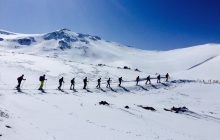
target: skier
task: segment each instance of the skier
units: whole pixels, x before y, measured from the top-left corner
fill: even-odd
[[[151,82],[150,78],[151,80],[150,76],[150,74],[147,78],[147,80],[145,84],[148,84],[148,81],[150,85],[151,83]]]
[[[40,86],[38,90],[43,90],[44,82],[44,81],[48,79],[45,79],[45,75],[42,76],[41,75],[39,79],[40,83]]]
[[[84,84],[83,89],[86,89],[88,80],[87,81],[87,77],[86,76],[84,80],[83,78],[83,82]]]
[[[75,88],[75,79],[74,77],[71,81],[71,83],[70,90],[74,90]],[[73,87],[73,88],[72,89],[72,87]]]
[[[111,88],[110,85],[111,80],[110,77],[107,81],[107,85],[106,88]]]
[[[157,83],[161,83],[160,80],[161,78],[159,74],[157,77]]]
[[[96,88],[100,88],[101,79],[100,77],[97,81],[98,83],[96,87]]]
[[[138,85],[139,81],[140,77],[139,79],[139,75],[136,79],[136,85]]]
[[[121,87],[121,82],[123,81],[121,76],[118,80],[119,80],[119,85],[117,86]]]
[[[168,73],[165,75],[166,81],[167,83],[168,81],[168,80],[170,77]]]
[[[61,90],[62,85],[64,82],[64,78],[62,76],[59,80],[59,85],[58,89]]]
[[[20,88],[22,80],[27,80],[25,79],[24,79],[24,75],[22,74],[21,76],[17,78],[18,84],[16,87],[17,90],[20,90]]]

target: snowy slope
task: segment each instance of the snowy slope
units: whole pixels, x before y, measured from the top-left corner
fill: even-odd
[[[220,83],[208,84],[207,80],[220,80],[219,67],[220,69],[220,45],[216,44],[209,44],[167,51],[148,51],[132,48],[116,43],[103,40],[100,37],[77,33],[65,29],[43,34],[21,34],[0,30],[0,139],[7,140],[65,140],[80,139],[84,140],[91,139],[97,140],[101,139],[112,140],[144,140],[148,139],[163,140],[218,140],[220,136],[219,132],[220,128],[220,104],[219,99]],[[142,79],[151,74],[152,78],[160,72],[163,76],[166,72],[170,72],[172,82],[165,82],[162,78],[162,84],[156,83],[156,80],[152,80],[152,85],[144,85],[145,81],[141,81],[139,86],[135,86],[134,79],[139,75]],[[38,79],[41,74],[46,74],[48,80],[46,84],[46,93],[42,93],[36,89],[40,86]],[[22,88],[24,93],[18,93],[14,88],[17,83],[16,78],[24,73],[26,80]],[[174,106],[179,107],[185,106],[191,111],[187,113],[176,113],[164,111],[164,108],[170,108]],[[64,75],[64,92],[57,91],[58,79]],[[69,82],[75,76],[77,93],[69,90]],[[82,89],[82,80],[86,75],[89,81],[87,90]],[[108,77],[112,77],[112,89],[105,88]],[[137,105],[150,106],[156,108],[155,112],[138,107]],[[121,75],[124,79],[123,88],[117,87],[118,79]],[[101,90],[95,88],[98,77],[102,78]],[[110,106],[99,105],[100,100],[110,102]],[[129,66],[132,70],[117,68],[117,67]],[[207,82],[194,81],[190,81],[194,79],[206,80]],[[105,64],[105,66],[97,66],[97,64]],[[141,72],[135,71],[137,67]],[[178,79],[188,79],[184,81],[182,81]],[[129,109],[123,108],[129,105]]]
[[[5,31],[0,36],[3,40],[0,43],[0,49],[28,54],[46,56],[57,58],[64,60],[96,65],[99,64],[105,64],[109,66],[118,67],[128,66],[133,69],[137,68],[142,71],[148,73],[165,73],[167,72],[172,73],[187,72],[187,77],[196,67],[197,71],[203,71],[208,69],[202,65],[210,63],[212,65],[210,58],[213,61],[218,61],[218,57],[220,54],[220,45],[216,44],[209,44],[191,47],[182,49],[178,49],[169,51],[148,51],[137,49],[132,48],[127,46],[116,43],[103,40],[99,37],[78,33],[73,32],[67,29],[63,29],[53,32],[45,34],[36,34],[32,35],[13,33]],[[204,75],[198,75],[203,77],[200,79],[206,79],[213,78],[219,79],[220,75],[213,69],[211,69],[210,73],[212,76],[208,74]]]

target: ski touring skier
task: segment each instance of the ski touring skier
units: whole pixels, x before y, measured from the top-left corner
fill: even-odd
[[[140,79],[139,76],[136,78],[136,85],[138,85]]]
[[[107,81],[107,85],[106,88],[111,88],[110,84],[111,80],[110,77]]]
[[[168,73],[165,75],[166,81],[167,83],[168,81],[168,80],[170,77]]]
[[[21,75],[21,76],[17,78],[18,84],[16,87],[17,90],[20,90],[21,84],[22,81],[27,79],[24,79],[24,74]]]
[[[101,82],[101,78],[100,77],[97,81],[98,83],[96,87],[97,88],[102,88],[100,86]]]
[[[64,78],[62,76],[59,80],[59,85],[58,90],[63,90],[61,88],[64,82]]]
[[[45,90],[43,88],[45,79],[46,81],[47,79],[45,77],[45,73],[44,75],[39,77],[40,85],[39,89],[37,90],[43,90],[41,91]]]
[[[71,81],[71,83],[70,90],[74,90],[75,88],[75,79],[74,77]]]
[[[88,81],[86,76],[83,80],[84,85],[83,88],[84,89],[88,88],[87,87],[87,83]]]
[[[157,77],[157,83],[161,83],[160,80],[161,78],[160,73]]]
[[[148,81],[150,85],[151,83],[151,82],[150,78],[151,80],[150,76],[150,74],[147,78],[145,85],[146,84],[148,84]]]
[[[119,80],[119,82],[118,86],[121,87],[121,84],[123,80],[122,81],[122,77],[121,77],[117,80]]]

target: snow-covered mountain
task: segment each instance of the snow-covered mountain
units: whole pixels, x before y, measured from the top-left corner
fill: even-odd
[[[107,41],[97,36],[95,36],[73,32],[67,29],[62,29],[50,33],[40,34],[23,34],[0,30],[0,139],[7,140],[65,140],[80,139],[85,140],[89,139],[130,140],[154,140],[169,140],[173,139],[178,140],[218,140],[220,136],[219,134],[220,124],[220,106],[219,97],[220,84],[215,80],[220,80],[220,44],[208,44],[167,51],[149,51],[132,48],[118,43]],[[145,78],[149,75],[154,78],[160,73],[163,77],[168,72],[171,76],[170,82],[165,82],[163,78],[161,83],[157,83],[153,78],[151,85],[145,85],[145,81],[140,81],[139,86],[136,86],[134,81],[136,77]],[[42,93],[36,89],[39,87],[39,75],[46,74],[47,81],[45,89],[47,93]],[[14,88],[17,83],[17,77],[24,73],[26,80],[22,85],[23,93],[18,93]],[[174,106],[179,107],[186,106],[189,110],[185,112],[176,113],[164,110],[164,108],[169,109]],[[58,81],[61,76],[65,77],[64,92],[57,91]],[[69,90],[70,81],[74,76],[76,80],[76,92]],[[83,85],[82,80],[85,77],[89,77],[88,90],[81,89]],[[109,77],[112,79],[111,88],[106,88],[106,81]],[[101,89],[96,89],[97,79],[102,78]],[[123,87],[118,87],[118,78],[123,76]],[[157,111],[146,110],[138,105],[152,107]],[[107,101],[110,105],[105,106],[99,105],[99,101]],[[212,79],[212,84],[207,81]]]
[[[0,30],[0,49],[8,50],[16,52],[41,56],[46,56],[50,57],[63,59],[76,62],[91,64],[104,64],[109,66],[118,67],[122,67],[127,66],[133,69],[138,69],[144,72],[149,73],[180,73],[183,75],[193,79],[201,77],[201,79],[214,79],[218,79],[220,75],[217,70],[220,64],[219,62],[220,48],[220,44],[209,44],[196,46],[182,49],[178,49],[169,51],[149,51],[132,48],[121,44],[104,40],[97,36],[93,36],[85,34],[77,33],[71,31],[67,29],[62,29],[50,33],[42,34],[29,34],[31,35],[24,34],[14,33],[2,30]],[[191,73],[193,73],[191,78],[190,75]]]

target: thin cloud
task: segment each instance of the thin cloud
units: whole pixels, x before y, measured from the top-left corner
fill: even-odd
[[[129,13],[125,6],[119,2],[121,1],[119,0],[111,0],[110,2],[120,11],[124,14],[129,15]]]

